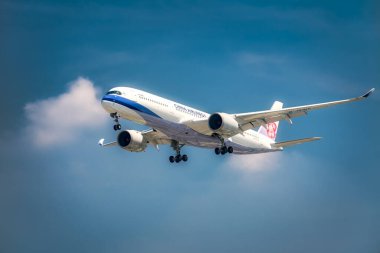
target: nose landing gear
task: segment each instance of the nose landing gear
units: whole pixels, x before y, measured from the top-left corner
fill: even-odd
[[[111,118],[113,118],[115,123],[113,127],[113,128],[115,131],[120,130],[121,130],[121,126],[119,122],[119,120],[120,116],[115,112],[116,113],[110,113]]]

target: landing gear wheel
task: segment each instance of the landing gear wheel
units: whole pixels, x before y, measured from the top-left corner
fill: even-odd
[[[176,153],[176,155],[174,156],[170,156],[169,158],[170,162],[174,162],[179,163],[180,161],[184,161],[184,162],[188,160],[188,156],[186,155],[181,155],[181,148],[186,144],[181,144],[177,141],[172,139],[171,146],[174,150]]]
[[[175,160],[176,163],[178,163],[182,160],[182,156],[180,155],[176,155]]]
[[[219,154],[223,155],[227,153],[233,153],[233,147],[229,146],[229,147],[226,146],[224,138],[220,135],[215,133],[211,136],[218,138],[221,144],[221,146],[215,148],[215,154],[219,155]]]
[[[121,130],[121,125],[119,124],[115,124],[113,127],[113,128],[115,131],[120,130]]]

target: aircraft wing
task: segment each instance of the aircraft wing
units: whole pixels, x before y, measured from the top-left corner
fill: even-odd
[[[153,145],[158,149],[158,145],[161,144],[170,144],[172,140],[161,132],[154,129],[148,129],[150,130],[142,131],[141,133],[148,142]],[[103,142],[105,141],[104,139],[100,139],[98,143],[100,146],[105,147],[116,146],[118,145],[116,141],[105,143]]]
[[[155,129],[148,129],[150,130],[142,131],[142,134],[150,144],[154,145],[163,144],[169,144],[171,143],[171,139],[161,132]]]
[[[361,96],[349,99],[335,101],[301,106],[285,108],[277,110],[270,110],[246,113],[234,114],[235,119],[239,124],[240,128],[244,131],[256,127],[281,120],[286,120],[292,123],[291,118],[307,115],[309,111],[320,109],[340,104],[348,103],[361,100],[367,98],[375,89],[373,88]]]
[[[209,135],[210,135],[213,133],[208,124],[208,118],[204,119],[189,120],[181,122],[181,123],[186,125],[196,131],[202,134]]]
[[[104,143],[105,139],[103,138],[98,141],[98,145],[100,145],[102,147],[116,146],[117,144],[117,142],[115,141],[107,143]]]

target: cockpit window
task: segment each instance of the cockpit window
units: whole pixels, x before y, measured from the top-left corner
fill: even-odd
[[[107,92],[106,95],[110,95],[114,94],[118,95],[122,95],[120,91],[114,90]]]

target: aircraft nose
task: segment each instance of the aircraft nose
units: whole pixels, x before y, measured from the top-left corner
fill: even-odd
[[[112,112],[114,111],[113,106],[113,102],[108,99],[110,98],[106,95],[104,95],[101,100],[101,104],[104,109],[109,112],[112,111]]]
[[[106,102],[106,98],[105,100],[106,95],[104,95],[101,100],[101,104],[104,108],[104,106]]]

